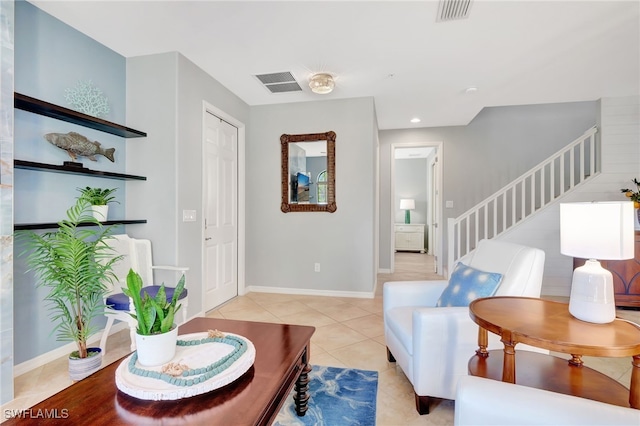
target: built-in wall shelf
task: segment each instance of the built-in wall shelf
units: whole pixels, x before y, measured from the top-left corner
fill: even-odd
[[[57,165],[35,162],[15,159],[14,162],[14,167],[20,169],[54,172],[72,174],[77,174],[90,175],[105,178],[124,180],[146,180],[147,178],[143,176],[131,175],[119,173],[93,170],[77,165],[78,163],[68,163],[61,165]]]
[[[14,92],[14,108],[45,116],[126,138],[147,137],[146,133],[66,108]],[[65,162],[61,165],[57,165],[21,160],[14,160],[14,168],[41,171],[95,176],[96,177],[125,180],[146,180],[146,177],[119,173],[93,170],[84,167],[81,163]],[[14,230],[54,229],[59,227],[59,223],[14,223]],[[111,220],[100,223],[104,225],[118,225],[141,224],[147,223],[146,219],[140,220]],[[79,226],[96,226],[94,222],[79,223]]]
[[[14,93],[14,107],[22,110],[76,124],[89,128],[116,135],[121,137],[128,138],[147,137],[147,133],[140,131],[79,112],[18,93]]]
[[[48,229],[53,229],[59,227],[59,223],[31,223],[27,224],[14,224],[14,230],[25,230]],[[101,222],[102,225],[119,225],[140,224],[147,223],[147,220],[108,220],[110,221]],[[77,225],[83,227],[90,226],[96,226],[95,223],[88,222],[79,224]]]

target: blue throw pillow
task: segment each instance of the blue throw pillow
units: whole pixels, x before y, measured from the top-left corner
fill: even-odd
[[[457,306],[468,306],[470,302],[478,298],[485,297],[489,297],[494,295],[502,279],[502,274],[482,271],[460,263],[458,263],[455,267],[448,284],[437,302],[436,307]]]

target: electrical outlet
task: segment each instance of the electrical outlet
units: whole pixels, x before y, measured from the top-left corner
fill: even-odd
[[[320,272],[320,263],[315,263],[314,266],[314,271],[316,272]]]

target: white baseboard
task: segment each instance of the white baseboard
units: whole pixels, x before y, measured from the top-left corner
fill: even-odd
[[[379,268],[378,271],[378,273],[385,274],[391,274],[392,272],[390,268],[385,268],[383,269]]]
[[[297,288],[283,288],[275,287],[253,286],[249,286],[244,290],[247,292],[273,293],[280,294],[291,294],[300,295],[321,296],[340,297],[361,298],[373,299],[375,296],[375,292],[354,292],[348,291],[326,290],[301,289]]]
[[[67,355],[78,349],[74,341],[45,353],[22,363],[15,365],[13,369],[14,377],[19,376],[55,360],[61,357],[69,356]],[[117,332],[128,328],[127,322],[120,322],[113,325],[109,334],[110,336]],[[102,329],[101,331],[91,336],[87,341],[88,344],[100,343],[99,342],[102,336]]]

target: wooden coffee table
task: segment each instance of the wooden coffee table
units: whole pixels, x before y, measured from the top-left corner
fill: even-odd
[[[139,400],[118,390],[115,383],[115,372],[122,359],[110,364],[101,370],[32,407],[30,412],[33,417],[39,412],[57,410],[57,415],[66,417],[57,420],[62,424],[119,425],[164,424],[229,425],[267,425],[272,423],[280,408],[294,385],[296,389],[294,397],[298,415],[304,415],[307,408],[310,339],[315,331],[315,327],[206,318],[196,318],[179,327],[179,335],[216,329],[241,335],[250,340],[255,347],[256,353],[254,364],[246,373],[234,382],[222,388],[203,394],[173,401],[157,401]],[[3,425],[42,424],[43,418],[35,419],[8,419]]]
[[[469,362],[469,374],[534,387],[622,406],[640,409],[640,326],[618,318],[609,324],[593,324],[576,319],[568,312],[568,304],[533,298],[513,297],[492,297],[474,300],[469,306],[471,318],[480,326],[479,337],[479,348]],[[582,355],[601,357],[632,357],[632,375],[629,389],[610,377],[584,366],[581,359]],[[515,347],[519,343],[572,355],[570,360],[530,351],[516,351]],[[487,351],[487,331],[500,335],[505,350]]]

